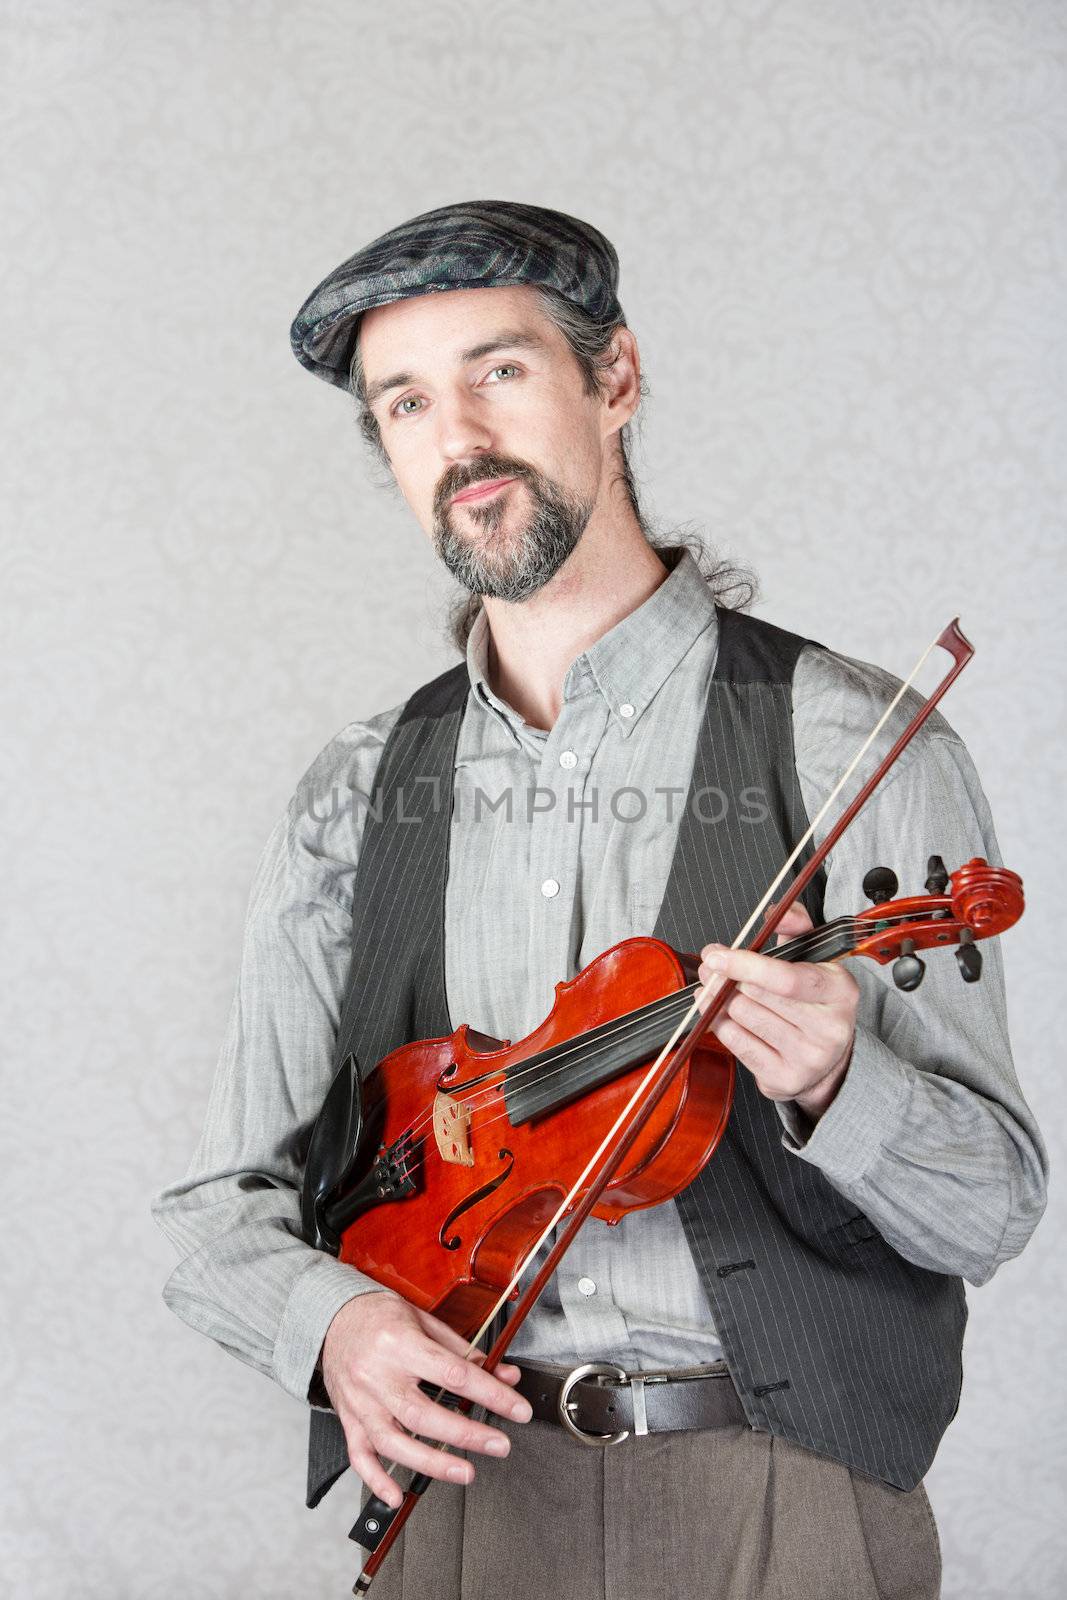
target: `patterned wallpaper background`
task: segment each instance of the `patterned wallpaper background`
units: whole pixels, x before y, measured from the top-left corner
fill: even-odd
[[[305,1413],[281,1392],[173,1319],[159,1297],[173,1258],[147,1213],[150,1194],[185,1167],[197,1135],[233,990],[248,886],[265,838],[308,762],[342,724],[392,705],[452,659],[442,626],[446,589],[408,508],[374,479],[345,398],[304,374],[288,353],[287,325],[311,286],[353,249],[405,217],[455,199],[513,197],[577,212],[608,232],[622,257],[621,294],[652,386],[636,463],[647,504],[663,529],[684,523],[759,570],[766,617],[900,672],[956,612],[979,650],[947,709],[984,774],[1006,860],[1025,876],[1030,909],[1004,945],[1019,1074],[1062,1165],[1062,1046],[1054,1013],[1062,980],[1063,610],[1067,339],[1064,314],[1067,11],[1058,0],[610,0],[382,5],[331,0],[2,0],[3,596],[4,1093],[3,1592],[20,1600],[229,1600],[347,1593],[353,1496],[346,1481],[314,1515],[302,1509]],[[944,1542],[947,1597],[1051,1600],[1066,1588],[1062,1211],[1058,1189],[1030,1249],[971,1298],[963,1404],[928,1481]]]

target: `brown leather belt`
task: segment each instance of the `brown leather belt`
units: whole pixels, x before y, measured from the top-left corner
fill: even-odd
[[[652,1432],[694,1430],[749,1425],[725,1363],[689,1369],[632,1373],[610,1363],[589,1363],[570,1370],[533,1362],[519,1362],[521,1377],[516,1389],[531,1403],[535,1419],[565,1426],[579,1441],[603,1447]]]

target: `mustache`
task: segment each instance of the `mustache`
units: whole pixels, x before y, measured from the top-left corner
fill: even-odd
[[[476,466],[462,473],[457,472],[445,478],[440,487],[437,499],[438,510],[445,508],[455,495],[486,481],[509,478],[531,481],[534,476],[529,468],[516,463],[509,463],[499,459],[492,461],[485,459]]]

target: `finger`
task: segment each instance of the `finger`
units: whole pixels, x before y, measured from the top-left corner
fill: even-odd
[[[750,983],[771,993],[797,999],[827,1003],[837,992],[837,972],[827,964],[785,962],[763,954],[745,950],[730,951],[710,948],[701,963],[699,975],[706,984],[714,975],[728,978],[740,983]]]
[[[474,1479],[474,1469],[472,1464],[454,1455],[446,1448],[436,1448],[419,1440],[404,1432],[391,1420],[367,1430],[371,1446],[379,1456],[440,1481],[468,1484]]]
[[[776,929],[777,941],[782,942],[812,929],[813,925],[812,920],[802,901],[795,901],[784,914]],[[763,921],[769,921],[777,908],[777,901],[766,910]]]
[[[770,1011],[806,1034],[820,1037],[831,1030],[831,1020],[836,1014],[836,1008],[830,1002],[816,1002],[775,994],[757,985],[744,983],[736,989],[736,998],[753,1002]]]
[[[789,1064],[774,1050],[743,1027],[728,1018],[724,1020],[722,1043],[752,1075],[760,1094],[774,1102],[789,1101],[806,1092],[819,1080]],[[712,1024],[712,1030],[718,1032],[717,1024]]]
[[[770,1005],[738,992],[730,1001],[726,1011],[727,1018],[738,1024],[754,1037],[764,1042],[786,1060],[795,1060],[812,1045],[809,1033],[798,1026],[794,1020],[786,1018]]]
[[[479,1346],[471,1347],[471,1341],[460,1334],[448,1324],[430,1312],[415,1308],[417,1317],[424,1329],[431,1337],[451,1351],[475,1361],[484,1361],[485,1351]]]
[[[785,1064],[777,1051],[750,1032],[744,1026],[728,1017],[719,1017],[710,1027],[725,1048],[741,1062],[755,1077],[760,1090],[764,1093],[764,1080],[782,1082],[786,1071]]]
[[[432,1340],[474,1363],[484,1365],[488,1353],[482,1343],[487,1331],[483,1326],[473,1337],[459,1332],[446,1322],[430,1312],[414,1308],[424,1330]]]
[[[520,1381],[522,1374],[519,1366],[509,1363],[501,1362],[493,1369],[493,1375],[500,1378],[509,1385],[515,1385]]]
[[[818,1004],[775,993],[758,984],[746,981],[738,984],[735,993],[735,998],[743,998],[757,1003],[775,1012],[781,1017],[799,1026],[802,1018],[820,1012],[822,1007]]]
[[[461,1450],[471,1449],[497,1457],[505,1457],[510,1451],[510,1441],[506,1434],[435,1402],[414,1388],[398,1410],[396,1419],[408,1432],[440,1441]]]
[[[840,1005],[827,1005],[791,1000],[742,985],[728,1006],[728,1014],[775,1046],[787,1061],[800,1066],[807,1060],[810,1065],[827,1064],[838,1061],[853,1041],[855,1028],[853,1016]],[[780,1017],[783,1029],[793,1029],[791,1034],[777,1032],[767,1020],[772,1013]],[[749,1004],[756,1004],[764,1015],[758,1018],[747,1010]]]
[[[532,1412],[529,1402],[515,1393],[497,1378],[469,1360],[464,1360],[428,1340],[413,1351],[409,1370],[418,1376],[442,1387],[447,1391],[461,1395],[499,1415],[523,1422],[530,1420]]]
[[[352,1424],[345,1430],[349,1449],[349,1459],[353,1469],[371,1494],[376,1496],[395,1510],[403,1501],[403,1492],[393,1477],[386,1472],[360,1424]]]
[[[480,1365],[484,1365],[487,1353],[478,1346],[471,1348],[470,1341],[455,1331],[446,1323],[432,1314],[416,1308],[418,1317],[429,1334],[449,1349]],[[512,1363],[502,1362],[494,1370],[495,1375],[510,1384],[517,1383],[521,1376],[520,1368]]]
[[[777,946],[788,943],[797,938],[812,931],[814,926],[810,917],[802,906],[794,904],[785,914],[775,930]]]

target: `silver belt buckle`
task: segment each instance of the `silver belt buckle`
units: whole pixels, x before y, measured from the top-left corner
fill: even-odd
[[[577,1383],[589,1377],[611,1377],[623,1383],[628,1378],[625,1370],[613,1364],[593,1362],[584,1364],[572,1370],[562,1384],[558,1400],[558,1414],[561,1422],[581,1443],[604,1447],[622,1442],[630,1435],[627,1429],[610,1435],[591,1433],[579,1427],[569,1413],[577,1408],[577,1402],[570,1401],[570,1394]]]

